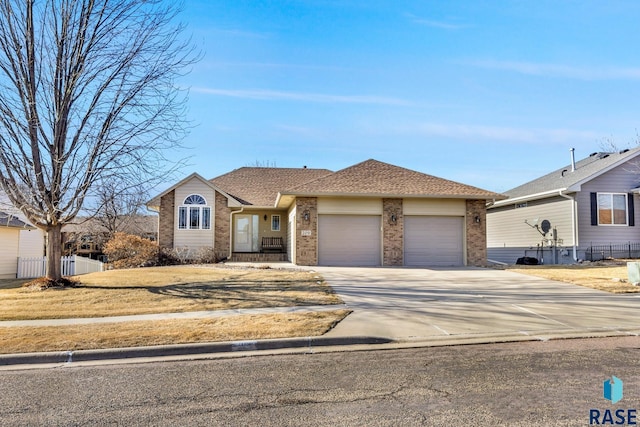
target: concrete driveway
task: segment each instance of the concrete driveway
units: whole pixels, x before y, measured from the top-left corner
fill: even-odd
[[[498,270],[473,268],[443,269],[380,268],[315,267],[354,312],[325,336],[376,336],[400,341],[449,340],[459,338],[487,337],[497,340],[567,337],[601,336],[640,333],[640,294],[615,295],[574,285]]]

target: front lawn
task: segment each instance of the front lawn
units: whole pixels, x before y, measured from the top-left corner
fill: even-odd
[[[613,293],[640,293],[640,286],[635,286],[627,282],[628,273],[626,263],[584,263],[586,264],[568,265],[550,265],[522,266],[520,265],[505,267],[510,271],[521,273],[553,280],[565,282]]]
[[[19,286],[20,281],[10,281],[11,287],[0,282],[0,320],[16,320],[114,316],[143,314],[286,306],[341,304],[340,300],[319,274],[306,271],[251,268],[237,268],[213,266],[180,266],[106,271],[73,277],[80,283],[76,288],[53,288],[43,291],[34,291]]]
[[[340,300],[319,274],[305,271],[215,266],[180,266],[108,271],[73,277],[79,282],[78,286],[70,288],[52,288],[39,292],[21,286],[29,280],[0,280],[0,320],[21,320],[90,317],[102,317],[143,314],[248,308],[340,304]],[[0,325],[0,353],[15,353],[49,351],[72,351],[76,350],[237,340],[316,336],[324,334],[349,314],[349,310],[340,309],[328,311],[267,314],[250,314],[201,319],[182,319],[54,326],[20,327]]]

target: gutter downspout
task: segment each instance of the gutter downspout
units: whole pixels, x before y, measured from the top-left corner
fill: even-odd
[[[233,233],[234,235],[233,226],[233,220],[234,214],[242,213],[245,207],[241,207],[240,210],[236,211],[232,211],[230,214],[230,226],[229,247],[229,254],[228,259],[231,259],[233,251],[232,249],[233,247]]]
[[[577,253],[577,235],[576,208],[576,199],[563,193],[563,190],[559,190],[558,195],[566,199],[571,200],[572,222],[572,229],[573,251],[573,258],[574,262],[578,262]]]

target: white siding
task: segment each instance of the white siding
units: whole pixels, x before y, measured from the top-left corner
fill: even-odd
[[[215,191],[204,183],[198,179],[194,178],[175,189],[175,200],[174,247],[188,247],[194,249],[205,247],[214,247],[215,211]],[[207,206],[211,207],[211,230],[182,230],[178,229],[178,207],[182,205],[186,197],[192,194],[198,194],[205,198]]]
[[[30,230],[20,230],[19,252],[18,256],[22,258],[41,257],[45,255],[44,248],[45,241],[44,238],[44,232],[39,229],[34,229]]]
[[[317,204],[318,214],[343,214],[366,215],[382,215],[382,200],[375,198],[371,199],[363,198],[358,199],[340,198],[317,198]]]
[[[532,225],[537,218],[539,224],[544,220],[548,220],[552,227],[557,229],[558,238],[563,240],[562,246],[573,246],[572,217],[572,201],[561,197],[552,198],[527,202],[527,207],[516,208],[512,205],[487,210],[487,248],[534,247],[541,243],[543,236],[535,229],[526,224],[525,219]]]
[[[424,215],[447,216],[465,216],[466,212],[466,201],[461,199],[419,199],[405,198],[403,201],[403,211],[404,215]]]
[[[640,170],[637,165],[626,163],[583,185],[581,191],[578,195],[579,243],[582,248],[594,245],[614,243],[640,242],[640,199],[636,194],[634,198],[635,226],[591,226],[590,193],[595,192],[627,193],[640,184]]]
[[[295,263],[296,249],[296,208],[294,203],[289,210],[288,213],[287,241],[287,252],[289,261]]]
[[[17,261],[19,250],[19,240],[20,230],[15,228],[0,227],[0,278],[15,278],[17,271]]]

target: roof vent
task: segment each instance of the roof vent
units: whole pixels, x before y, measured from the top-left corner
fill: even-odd
[[[569,170],[566,169],[562,170],[561,175],[563,178],[565,175],[568,171]]]
[[[575,148],[571,148],[570,150],[571,158],[571,172],[574,172],[576,168],[575,159]]]
[[[599,159],[603,159],[609,157],[609,153],[600,153],[598,157]]]
[[[624,149],[620,151],[619,154],[621,154],[625,153],[629,151],[629,149]]]
[[[597,155],[598,153],[599,152],[594,152],[590,154],[589,157],[592,157]]]

